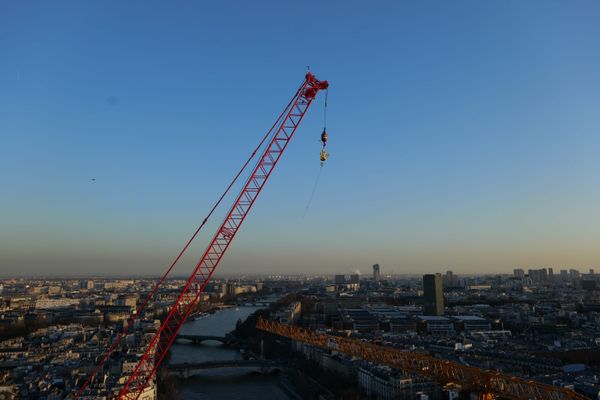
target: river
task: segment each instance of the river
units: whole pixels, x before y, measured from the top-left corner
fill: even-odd
[[[181,382],[180,386],[181,400],[203,400],[214,399],[241,400],[262,399],[286,400],[290,398],[279,388],[277,377],[256,375],[249,375],[247,370],[241,369],[219,369],[203,371],[195,376]],[[193,321],[187,322],[181,329],[181,334],[189,334],[223,336],[234,329],[238,319],[244,319],[261,307],[232,307]],[[241,359],[242,357],[238,350],[224,346],[217,342],[205,342],[200,345],[189,344],[179,341],[171,345],[171,356],[170,363],[199,362],[215,360],[222,360]]]

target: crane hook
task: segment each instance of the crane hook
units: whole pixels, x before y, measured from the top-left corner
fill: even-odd
[[[328,159],[329,155],[329,153],[323,148],[320,153],[320,156],[321,166],[323,166],[325,161]]]

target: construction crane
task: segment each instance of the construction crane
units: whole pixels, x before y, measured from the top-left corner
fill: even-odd
[[[488,371],[447,360],[439,359],[429,356],[363,342],[359,340],[319,333],[293,325],[282,324],[260,318],[255,326],[260,330],[309,344],[309,345],[325,349],[331,349],[341,353],[375,363],[382,364],[405,371],[410,371],[433,378],[442,385],[447,385],[467,391],[478,392],[480,400],[488,400],[497,398],[521,400],[590,400],[589,398],[571,390],[520,378],[503,373]]]
[[[138,399],[143,392],[152,383],[158,369],[181,328],[199,300],[200,296],[257,198],[319,91],[328,89],[328,82],[319,80],[309,71],[299,88],[284,110],[210,212],[209,217],[259,149],[266,143],[265,149],[219,228],[194,269],[158,330],[153,336],[130,376],[126,377],[126,381],[117,399]],[[207,220],[207,216],[143,303],[129,320],[124,330],[120,333],[92,373],[76,394],[77,398],[82,396],[90,383],[133,324],[133,320],[143,313],[144,309],[161,286],[165,279]]]

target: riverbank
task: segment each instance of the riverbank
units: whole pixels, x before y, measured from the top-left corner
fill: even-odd
[[[178,398],[184,400],[204,400],[213,399],[248,400],[264,398],[277,400],[297,399],[288,395],[284,387],[280,383],[280,376],[265,376],[258,374],[248,374],[244,371],[239,369],[214,369],[200,372],[196,375],[187,379],[177,380]],[[247,317],[257,311],[260,307],[239,307],[235,305],[211,305],[215,313],[194,320],[190,320],[182,327],[181,334],[224,337],[234,329],[238,320],[245,321]],[[214,342],[204,342],[200,345],[180,340],[171,345],[171,356],[165,368],[172,364],[197,363],[225,360],[240,360],[244,358],[239,350],[244,346],[224,346],[220,343]],[[170,395],[164,398],[175,398]]]
[[[343,376],[330,371],[323,370],[317,363],[308,360],[302,355],[294,352],[291,348],[291,344],[289,339],[272,335],[256,329],[256,323],[259,317],[268,319],[271,313],[286,306],[289,302],[298,300],[293,298],[284,298],[265,309],[261,309],[248,316],[242,323],[237,324],[232,334],[239,338],[243,346],[247,346],[249,350],[269,360],[285,361],[286,368],[282,370],[281,379],[285,388],[294,391],[292,398],[315,399],[366,399],[355,380],[350,380]]]
[[[217,336],[222,337],[233,336],[237,339],[225,346],[220,343],[206,341],[201,344],[179,341],[174,344],[169,364],[198,364],[224,360],[243,360],[262,359],[282,361],[280,372],[275,375],[263,375],[249,369],[231,368],[210,369],[201,371],[186,379],[179,379],[177,383],[180,394],[179,398],[184,400],[225,399],[245,400],[265,397],[264,393],[270,393],[267,398],[275,400],[321,399],[332,400],[339,398],[357,398],[353,389],[348,390],[348,384],[337,377],[309,365],[296,354],[291,352],[289,340],[272,336],[254,328],[259,317],[269,318],[270,314],[294,301],[289,295],[264,308],[259,306],[246,306],[227,304],[213,304],[207,305],[185,324],[181,331],[182,335]],[[263,394],[254,397],[259,388]]]

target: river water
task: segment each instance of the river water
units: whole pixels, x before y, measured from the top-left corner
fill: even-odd
[[[243,400],[261,399],[288,400],[289,398],[278,386],[277,377],[256,375],[249,375],[246,369],[231,369],[204,370],[195,376],[180,382],[181,399],[186,400],[206,400],[210,399]],[[232,307],[193,321],[187,322],[181,329],[181,334],[189,334],[223,336],[234,329],[238,319],[244,319],[261,307]],[[186,363],[222,360],[243,359],[238,350],[224,346],[217,342],[205,342],[201,345],[189,344],[182,341],[177,341],[171,347],[171,353],[170,364]]]

